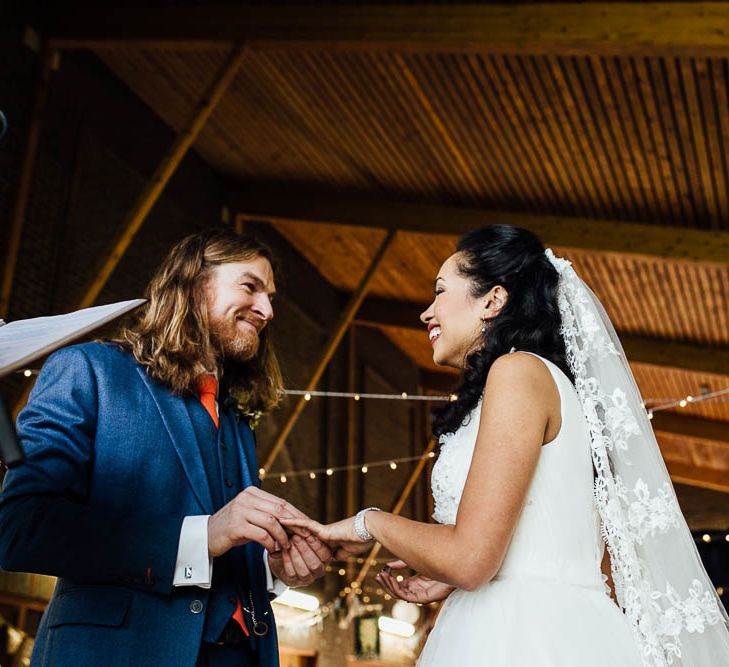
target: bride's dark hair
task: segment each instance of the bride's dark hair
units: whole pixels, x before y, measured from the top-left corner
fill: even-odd
[[[476,298],[484,295],[496,285],[504,287],[508,294],[507,302],[497,316],[487,322],[482,345],[467,356],[458,387],[455,391],[457,399],[433,411],[433,433],[437,436],[456,431],[481,397],[489,370],[494,361],[514,348],[535,353],[553,362],[574,382],[574,378],[568,366],[563,338],[560,332],[561,320],[557,299],[558,273],[545,254],[545,249],[539,238],[530,231],[510,225],[492,225],[466,233],[457,244],[456,252],[461,253],[458,264],[458,272],[471,281],[471,295]]]

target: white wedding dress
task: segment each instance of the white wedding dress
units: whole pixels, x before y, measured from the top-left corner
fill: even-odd
[[[639,667],[642,663],[633,633],[625,616],[607,594],[600,567],[604,549],[593,494],[593,472],[589,430],[576,391],[566,375],[554,364],[540,357],[550,371],[560,392],[562,425],[557,438],[542,447],[536,471],[503,564],[494,579],[475,591],[455,590],[444,603],[417,664],[421,667],[467,667],[479,665],[491,667]],[[434,519],[440,523],[455,525],[458,507],[474,451],[481,408],[480,402],[456,432],[442,437],[440,455],[433,469],[432,483],[435,506]]]

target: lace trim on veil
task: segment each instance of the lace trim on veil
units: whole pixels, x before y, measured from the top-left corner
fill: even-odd
[[[546,254],[560,274],[558,299],[568,363],[575,376],[575,385],[591,432],[593,461],[596,472],[594,496],[601,519],[603,536],[609,552],[617,597],[634,630],[645,665],[654,666],[670,665],[681,656],[681,632],[702,633],[707,625],[714,625],[722,619],[716,595],[699,580],[694,579],[684,597],[667,582],[664,590],[655,590],[639,550],[646,540],[679,528],[683,517],[668,480],[652,489],[641,477],[629,489],[616,469],[616,461],[622,466],[631,465],[628,457],[631,439],[641,435],[641,428],[624,391],[619,387],[603,387],[598,379],[590,374],[591,365],[596,361],[621,354],[596,312],[591,296],[567,260],[555,257],[550,249]]]

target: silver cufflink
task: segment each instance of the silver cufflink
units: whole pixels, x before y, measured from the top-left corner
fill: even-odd
[[[191,579],[192,577],[192,567],[187,566],[186,568],[185,566],[185,573],[184,575],[186,579]]]

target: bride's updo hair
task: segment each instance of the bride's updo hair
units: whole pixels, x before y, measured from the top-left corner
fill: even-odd
[[[494,361],[514,348],[519,351],[533,352],[553,362],[575,383],[567,362],[564,341],[560,332],[561,320],[557,299],[558,273],[545,254],[544,246],[538,237],[530,231],[510,225],[491,225],[467,233],[459,241],[456,251],[462,254],[457,271],[471,282],[471,295],[476,298],[483,296],[496,285],[501,285],[509,293],[506,304],[495,318],[486,321],[487,330],[483,335],[483,343],[466,357],[459,386],[455,391],[457,399],[433,411],[433,433],[437,436],[456,431],[481,397],[489,370]]]

